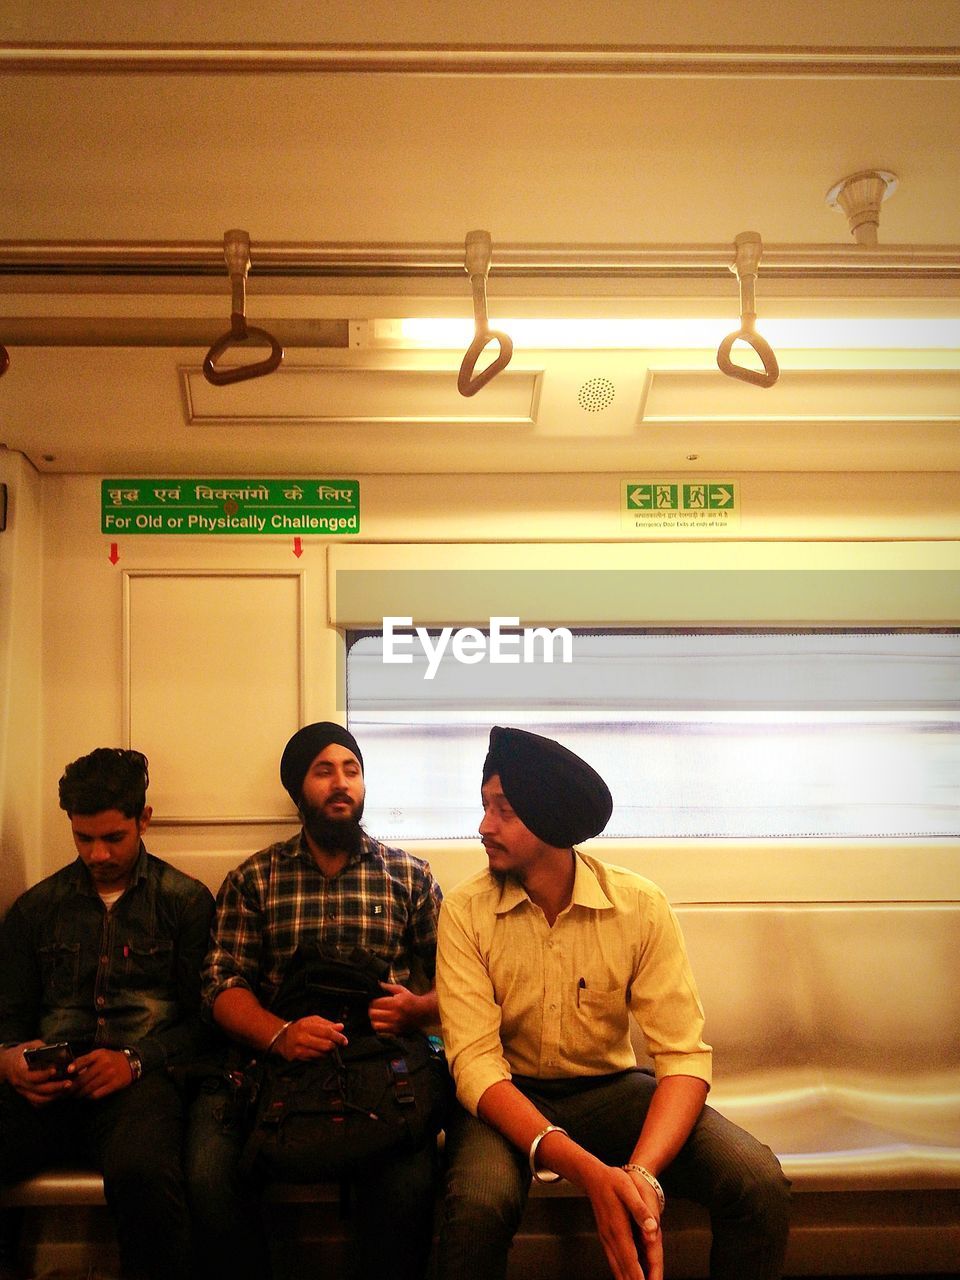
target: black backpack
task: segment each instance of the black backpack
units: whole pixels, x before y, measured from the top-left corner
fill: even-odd
[[[367,1012],[370,1000],[382,994],[380,985],[388,966],[361,947],[348,952],[302,945],[296,952],[271,1010],[288,1020],[315,1014],[343,1023],[349,1043],[315,1060],[290,1062],[275,1056],[251,1063],[247,1070],[251,1120],[240,1166],[247,1172],[291,1182],[312,1182],[355,1172],[371,1159],[386,1152],[415,1151],[436,1137],[444,1122],[453,1091],[441,1048],[420,1032],[390,1037],[374,1034]]]

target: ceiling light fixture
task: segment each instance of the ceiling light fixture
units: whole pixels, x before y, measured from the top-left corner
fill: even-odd
[[[622,318],[527,317],[505,318],[499,323],[510,330],[517,348],[528,350],[701,350],[716,349],[730,324],[727,317],[622,317]],[[960,316],[883,317],[772,317],[763,323],[769,342],[779,350],[791,349],[916,350],[960,350]],[[453,317],[414,317],[399,319],[378,319],[373,322],[373,346],[433,350],[459,350],[468,343],[473,329],[469,320]]]

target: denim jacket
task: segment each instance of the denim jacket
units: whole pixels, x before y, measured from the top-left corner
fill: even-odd
[[[129,886],[110,912],[106,911],[80,858],[19,896],[0,927],[0,1043],[20,1042],[38,1037],[47,1042],[66,1040],[83,1048],[132,1048],[139,1052],[145,1071],[189,1060],[202,1045],[204,1036],[200,1015],[200,971],[208,940],[214,898],[203,884],[148,853],[142,844]]]

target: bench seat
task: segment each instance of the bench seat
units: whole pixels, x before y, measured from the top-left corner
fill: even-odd
[[[951,1272],[960,1256],[960,984],[954,980],[960,947],[960,903],[940,903],[813,903],[684,905],[677,908],[708,1017],[705,1037],[714,1045],[715,1084],[709,1102],[776,1151],[795,1191],[788,1275]],[[588,1204],[568,1183],[536,1185],[512,1253],[511,1280],[540,1275],[605,1274]],[[342,1241],[338,1187],[330,1182],[310,1187],[277,1185],[268,1194],[277,1227],[275,1244],[290,1264],[278,1274],[297,1276],[305,1242]],[[33,1211],[105,1214],[101,1179],[90,1170],[52,1170],[0,1192],[0,1202]],[[699,1207],[680,1202],[668,1206],[665,1237],[670,1280],[707,1275],[708,1222]]]

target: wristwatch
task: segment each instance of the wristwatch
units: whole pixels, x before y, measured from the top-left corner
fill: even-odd
[[[139,1054],[136,1050],[124,1047],[121,1051],[125,1057],[129,1066],[131,1073],[132,1083],[140,1079],[143,1073],[143,1065]]]

